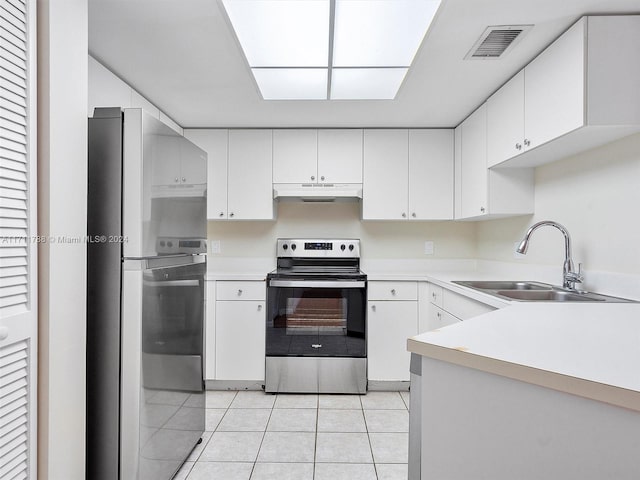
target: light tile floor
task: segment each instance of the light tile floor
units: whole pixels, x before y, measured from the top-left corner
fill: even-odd
[[[306,395],[284,394],[273,395],[254,391],[208,391],[207,395],[206,428],[202,443],[196,448],[175,478],[181,480],[406,480],[408,455],[409,392],[370,392],[366,395]]]

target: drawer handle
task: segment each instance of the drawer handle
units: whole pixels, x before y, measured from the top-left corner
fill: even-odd
[[[257,310],[260,311],[262,310],[262,305],[258,305]]]
[[[432,297],[434,300],[438,297],[437,296],[435,292],[432,292]]]
[[[376,312],[374,311],[376,311],[376,306],[374,305],[371,306],[372,311]]]
[[[395,289],[391,289],[391,293],[392,295],[396,295],[396,291]]]
[[[243,292],[243,291],[242,289],[238,289],[238,296],[241,296]]]

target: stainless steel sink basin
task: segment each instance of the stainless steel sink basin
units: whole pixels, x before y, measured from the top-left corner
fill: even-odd
[[[554,286],[538,282],[522,281],[454,281],[453,283],[480,290],[526,290],[524,291],[533,290],[552,290]]]
[[[607,301],[603,298],[587,293],[583,294],[557,290],[528,290],[524,291],[512,290],[499,290],[497,294],[511,299],[525,301],[541,301],[564,302],[596,302]]]
[[[594,302],[617,303],[638,303],[632,300],[589,292],[580,292],[567,290],[545,283],[529,281],[453,281],[453,283],[478,290],[484,293],[490,294],[503,299],[530,302]]]

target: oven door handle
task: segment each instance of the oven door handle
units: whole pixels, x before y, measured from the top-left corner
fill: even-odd
[[[351,289],[359,288],[363,288],[367,285],[365,281],[342,281],[338,280],[334,281],[312,281],[298,280],[294,281],[284,280],[275,280],[270,280],[269,285],[271,287],[298,288],[353,288]]]

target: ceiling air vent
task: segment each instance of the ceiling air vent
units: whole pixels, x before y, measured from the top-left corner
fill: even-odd
[[[516,44],[521,40],[525,33],[533,27],[533,25],[503,25],[501,26],[491,26],[486,29],[464,58],[468,60],[471,59],[496,59],[501,57]]]

